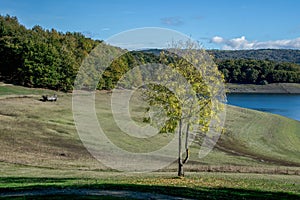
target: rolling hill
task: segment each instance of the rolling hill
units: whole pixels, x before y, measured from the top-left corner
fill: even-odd
[[[0,166],[27,166],[31,168],[37,168],[79,170],[99,170],[110,171],[110,169],[102,165],[89,154],[82,144],[76,131],[72,113],[72,94],[58,92],[59,101],[55,102],[43,102],[39,100],[42,94],[52,94],[56,91],[41,89],[33,89],[1,84],[0,89],[0,151],[2,152],[0,156]],[[226,130],[211,153],[203,159],[199,160],[197,156],[199,148],[197,144],[193,145],[190,163],[186,167],[191,171],[220,171],[274,173],[290,173],[299,174],[300,158],[300,122],[276,115],[236,107],[227,106]],[[110,121],[112,116],[108,108],[110,95],[103,91],[96,94],[97,102],[96,107],[99,119],[107,122],[105,126],[111,131],[111,139],[118,142],[126,148],[137,151],[149,144],[149,140],[140,142],[134,146],[128,138],[119,136],[118,131]],[[164,169],[172,171],[176,169],[176,164]],[[165,136],[155,142],[162,142],[170,138]]]
[[[263,60],[268,60],[278,62],[282,62],[295,63],[300,64],[300,50],[286,49],[260,49],[256,50],[252,49],[253,50],[208,50],[209,53],[213,55],[216,59],[221,59],[219,60],[226,59],[244,59]]]

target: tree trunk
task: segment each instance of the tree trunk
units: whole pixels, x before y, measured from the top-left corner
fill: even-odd
[[[183,159],[183,164],[187,163],[187,162],[189,158],[189,152],[188,145],[189,131],[189,124],[187,124],[186,136],[185,141],[185,147],[186,155],[184,156],[186,156],[184,160]]]
[[[180,120],[179,123],[179,134],[178,138],[179,136],[178,145],[178,176],[184,176],[183,165],[181,153],[182,145],[182,120]]]

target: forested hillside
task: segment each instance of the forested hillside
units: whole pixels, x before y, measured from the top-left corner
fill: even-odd
[[[295,63],[300,64],[300,50],[284,49],[260,49],[256,50],[208,50],[208,52],[214,56],[217,60],[240,59],[261,60],[268,60],[278,62],[284,62]]]
[[[241,59],[235,59],[217,60],[214,61],[218,64],[219,69],[224,75],[226,82],[231,83],[248,83],[257,84],[280,83],[300,83],[300,66],[297,64],[285,62],[278,62],[266,60]]]
[[[238,50],[234,51],[216,50],[207,50],[208,53],[213,56],[214,59],[220,70],[224,75],[226,82],[231,83],[239,83],[243,84],[247,83],[257,84],[280,83],[300,83],[300,50],[278,49],[260,49],[258,50]],[[157,49],[150,49],[143,52],[150,53],[156,55],[160,54],[161,50]]]
[[[284,49],[260,49],[256,50],[210,50],[208,51],[214,58],[220,69],[223,73],[227,82],[236,83],[253,83],[260,84],[284,82],[299,83],[300,81],[300,65],[300,50]]]
[[[54,29],[46,30],[37,25],[30,29],[25,27],[19,23],[16,17],[4,16],[0,16],[0,81],[31,87],[37,87],[68,91],[72,90],[74,80],[83,60],[101,41],[87,38],[81,33],[73,33],[69,32],[63,33],[59,32]],[[285,82],[300,83],[300,50],[254,50],[232,51],[210,50],[209,53],[215,55],[215,61],[224,75],[226,81],[230,83],[247,83],[264,84],[280,82]],[[151,50],[136,52],[128,52],[113,62],[109,68],[103,73],[103,77],[99,80],[98,89],[111,89],[123,74],[133,67],[143,64],[159,62],[159,55],[161,50]]]
[[[0,78],[4,81],[16,84],[32,87],[39,87],[63,90],[68,90],[72,89],[73,82],[79,67],[83,59],[100,41],[97,41],[90,39],[79,33],[60,33],[53,29],[51,30],[45,30],[39,26],[35,26],[31,29],[27,29],[22,25],[19,24],[17,18],[8,16],[0,16]]]

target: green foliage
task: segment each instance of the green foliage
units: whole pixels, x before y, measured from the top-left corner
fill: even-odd
[[[233,60],[245,59],[256,60],[266,60],[273,61],[279,63],[285,62],[289,63],[293,63],[300,64],[300,50],[286,49],[261,49],[255,50],[251,49],[253,50],[208,50],[208,53],[212,54],[217,60],[228,60],[226,59]]]
[[[62,90],[66,91],[72,89],[73,82],[83,59],[99,42],[86,38],[81,33],[68,33],[64,34],[52,29],[51,31],[45,30],[39,26],[35,26],[31,29],[27,29],[23,26],[19,24],[18,20],[14,17],[6,16],[0,16],[0,78],[4,81],[31,87],[41,87]]]
[[[62,33],[55,30],[45,30],[39,26],[35,26],[31,29],[27,29],[19,23],[16,17],[4,16],[0,16],[0,80],[10,83],[31,87],[40,87],[68,91],[73,89],[73,84],[78,71],[85,57],[89,55],[94,48],[102,42],[84,37],[81,33]],[[159,59],[151,53],[131,52],[123,55],[115,60],[111,64],[105,71],[99,81],[97,89],[110,89],[114,88],[118,81],[126,72],[140,64],[155,62]],[[90,77],[81,77],[86,80],[82,82],[89,86],[91,79],[99,79],[92,74],[97,74],[96,70],[91,68]],[[123,51],[118,48],[110,47],[105,49],[113,53]],[[98,60],[102,58],[99,52],[95,52]],[[124,85],[125,89],[132,86],[130,85]],[[141,79],[141,77],[131,77],[135,78]],[[106,47],[109,45],[102,44]]]
[[[198,131],[207,132],[209,128],[209,124],[212,119],[217,120],[217,112],[223,109],[219,106],[216,105],[220,103],[215,97],[220,94],[220,89],[222,85],[223,78],[218,71],[217,66],[213,63],[211,58],[196,44],[190,41],[184,43],[173,44],[174,46],[169,49],[160,52],[159,61],[162,65],[169,67],[170,71],[165,68],[159,68],[156,73],[158,74],[158,79],[162,80],[162,85],[150,84],[146,93],[146,101],[148,101],[151,106],[155,106],[163,108],[158,111],[163,112],[168,116],[164,127],[162,127],[161,132],[174,132],[180,122],[186,127],[193,126],[196,124],[200,126]],[[197,119],[195,122],[195,116]],[[161,116],[162,114],[157,114]]]
[[[231,83],[250,83],[254,84],[269,83],[276,83],[280,82],[285,83],[300,83],[300,65],[292,63],[279,63],[274,61],[260,60],[238,59],[235,60],[231,59],[227,59],[225,60],[216,60],[217,66],[218,64],[219,69],[224,75],[226,82]]]

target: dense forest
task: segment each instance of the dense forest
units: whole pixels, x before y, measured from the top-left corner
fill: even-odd
[[[284,49],[260,49],[256,50],[208,50],[208,53],[212,55],[215,59],[215,61],[224,75],[226,81],[232,83],[249,83],[262,84],[282,82],[299,83],[300,81],[300,50]]]
[[[96,45],[101,42],[90,39],[79,33],[60,33],[53,29],[51,30],[45,30],[39,26],[35,26],[31,29],[27,29],[19,23],[16,17],[4,16],[0,16],[0,78],[4,81],[16,84],[32,87],[41,87],[62,90],[66,91],[72,89],[73,82],[82,61]]]
[[[4,16],[0,16],[0,81],[31,87],[38,87],[54,89],[66,91],[72,90],[74,81],[80,66],[85,57],[102,41],[90,39],[79,33],[73,33],[69,32],[63,33],[59,32],[54,29],[50,30],[46,30],[37,25],[30,29],[25,27],[19,23],[16,17]],[[254,50],[232,51],[210,50],[209,53],[213,55],[220,70],[224,75],[226,81],[234,83],[247,83],[264,84],[278,82],[300,82],[300,50]],[[105,71],[101,80],[99,80],[98,89],[111,89],[121,76],[132,67],[142,64],[154,62],[158,62],[158,55],[161,50],[148,50],[150,51],[128,52],[112,63],[110,67]]]
[[[278,83],[282,82],[283,83],[300,83],[300,66],[294,63],[280,62],[271,61],[267,60],[239,59],[228,59],[224,60],[217,60],[215,61],[219,69],[223,74],[227,83],[246,83],[259,84]]]

